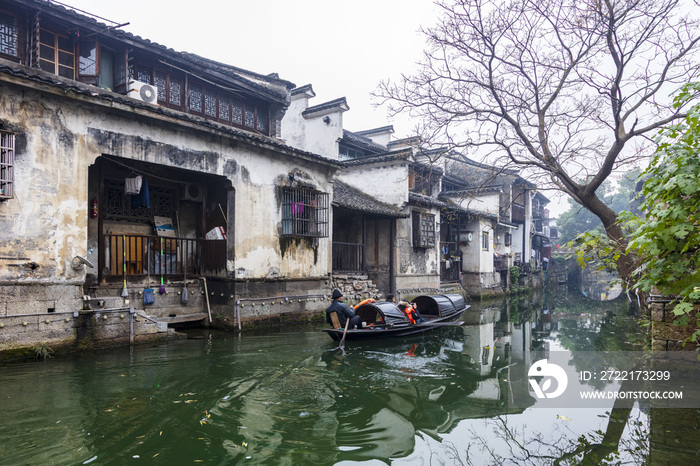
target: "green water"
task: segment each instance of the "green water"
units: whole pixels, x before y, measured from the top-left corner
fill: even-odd
[[[526,365],[545,350],[560,347],[573,353],[603,344],[629,350],[639,337],[624,302],[597,303],[562,293],[472,307],[465,326],[443,328],[429,334],[382,342],[348,342],[344,355],[320,327],[289,327],[261,334],[188,331],[189,338],[154,346],[140,346],[80,355],[59,355],[49,360],[4,363],[0,368],[0,464],[25,465],[64,464],[285,464],[554,464],[580,464],[611,429],[609,409],[541,410],[527,385]],[[654,440],[653,414],[637,407],[623,420],[624,432],[616,438],[612,464],[641,464],[666,454],[668,430]],[[680,432],[680,445],[696,442],[694,432]],[[697,423],[697,410],[681,410],[678,415]]]

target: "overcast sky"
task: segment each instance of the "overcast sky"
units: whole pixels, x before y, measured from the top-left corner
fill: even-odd
[[[414,72],[425,47],[425,38],[419,28],[433,26],[437,21],[439,12],[431,0],[356,0],[349,2],[326,0],[260,0],[256,2],[235,0],[123,0],[106,2],[101,0],[57,0],[63,3],[118,24],[129,23],[121,29],[178,51],[188,52],[262,74],[278,73],[280,77],[299,86],[311,84],[317,96],[310,102],[312,106],[341,97],[346,97],[350,110],[344,113],[344,129],[358,131],[393,124],[396,138],[410,137],[415,122],[407,118],[390,120],[384,107],[375,108],[370,94],[382,80],[399,78],[401,74]],[[566,202],[549,192],[545,194],[553,201],[548,207],[554,217],[567,208]]]
[[[122,0],[111,2],[92,0],[58,0],[60,2],[120,24],[128,22],[122,29],[176,50],[189,52],[262,74],[278,73],[280,77],[297,85],[312,84],[317,96],[310,103],[315,105],[341,97],[346,97],[350,110],[344,114],[344,127],[354,132],[394,123],[397,138],[408,136],[413,126],[408,120],[389,121],[385,109],[374,109],[369,95],[383,79],[396,77],[414,70],[424,48],[424,39],[418,28],[433,25],[436,20],[435,8],[431,0],[356,0],[349,2],[326,0],[260,0],[256,2],[235,0]]]

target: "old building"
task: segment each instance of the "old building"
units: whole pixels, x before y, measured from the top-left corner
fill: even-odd
[[[367,278],[371,283],[370,287],[381,294],[393,293],[404,296],[443,289],[447,286],[459,292],[459,273],[454,280],[445,279],[444,263],[441,259],[440,214],[446,204],[438,198],[443,171],[435,161],[440,155],[424,151],[416,138],[392,140],[393,126],[387,126],[359,131],[349,131],[343,127],[343,114],[350,109],[344,97],[316,105],[309,105],[315,94],[310,84],[292,90],[292,102],[282,121],[282,137],[287,143],[303,150],[316,152],[343,165],[337,175],[333,205],[333,274],[337,283],[343,275],[355,282]]]
[[[119,25],[104,23],[54,4],[37,0],[6,0],[0,6],[0,213],[3,227],[0,231],[0,350],[23,344],[75,342],[81,338],[118,339],[162,331],[168,323],[207,319],[230,325],[294,314],[312,314],[325,307],[331,269],[332,180],[341,163],[323,156],[321,150],[294,148],[280,139],[282,117],[290,104],[291,83],[273,75],[262,75],[168,48],[120,30]]]

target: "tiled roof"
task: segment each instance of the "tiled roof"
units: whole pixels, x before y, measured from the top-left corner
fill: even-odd
[[[406,218],[408,215],[403,212],[400,208],[384,203],[372,197],[356,188],[341,181],[337,180],[333,182],[333,205],[350,210],[383,217],[398,218]]]
[[[436,198],[425,195],[412,192],[409,192],[409,202],[412,204],[443,208],[447,207],[446,203]]]
[[[79,25],[83,25],[102,35],[117,40],[129,42],[161,55],[165,58],[177,59],[183,64],[190,66],[195,65],[217,72],[240,83],[246,88],[257,91],[266,95],[284,99],[286,96],[252,80],[253,79],[284,87],[289,90],[293,89],[295,85],[288,81],[280,79],[276,73],[265,75],[202,57],[198,55],[186,52],[180,52],[149,40],[98,21],[93,18],[61,5],[43,0],[25,0],[18,3],[32,7],[42,11],[49,12]]]
[[[191,123],[227,134],[233,138],[246,141],[252,144],[260,144],[275,148],[290,154],[340,167],[342,163],[321,156],[285,145],[272,138],[238,129],[230,126],[221,124],[201,117],[169,109],[165,107],[150,104],[94,86],[58,76],[41,70],[25,66],[0,58],[0,75],[6,75],[24,79],[42,85],[47,85],[68,92],[90,97],[98,101],[113,102],[155,113],[186,122]]]
[[[345,111],[350,110],[345,97],[341,97],[315,106],[309,107],[302,112],[302,116],[334,109]]]
[[[447,197],[441,195],[441,201],[444,205],[444,209],[458,212],[466,214],[473,217],[480,217],[485,218],[494,219],[498,220],[499,216],[497,213],[484,212],[472,209],[465,208],[456,204],[453,200]]]
[[[343,130],[343,137],[341,144],[345,144],[350,145],[361,148],[374,154],[379,154],[387,152],[387,148],[379,144],[373,142],[371,139],[361,135],[347,130]]]
[[[401,161],[408,162],[412,155],[411,149],[401,149],[401,150],[379,154],[361,158],[343,161],[343,166],[348,167],[377,164],[389,161]]]

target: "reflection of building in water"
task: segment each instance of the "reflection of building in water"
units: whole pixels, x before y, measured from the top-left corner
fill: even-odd
[[[584,296],[594,300],[603,301],[612,300],[618,297],[622,292],[622,282],[617,274],[599,270],[595,270],[591,265],[582,270],[582,275],[581,290]]]

